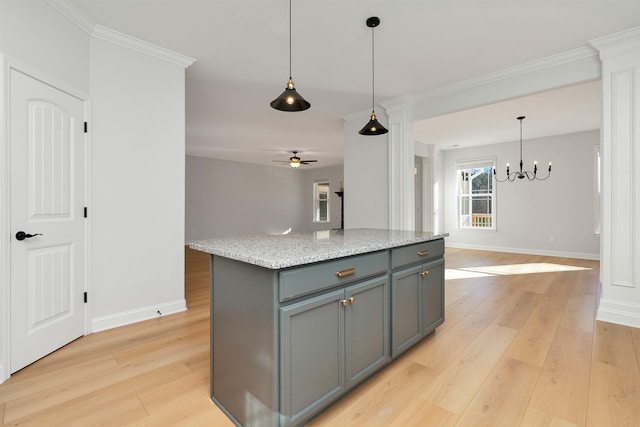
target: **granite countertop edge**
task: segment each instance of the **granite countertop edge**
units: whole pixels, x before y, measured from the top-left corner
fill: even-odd
[[[417,232],[397,230],[352,229],[292,234],[294,235],[272,235],[244,236],[203,240],[190,243],[188,247],[192,249],[270,269],[281,269],[368,253],[398,247],[441,239],[448,236],[448,233],[435,234],[428,232]],[[316,236],[327,236],[320,239]]]

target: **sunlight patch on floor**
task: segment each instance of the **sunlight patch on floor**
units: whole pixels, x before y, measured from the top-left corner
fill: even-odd
[[[466,279],[473,278],[486,277],[498,275],[512,275],[523,274],[544,273],[576,271],[591,270],[591,268],[549,263],[527,263],[525,264],[518,264],[487,266],[483,266],[445,270],[445,280]]]

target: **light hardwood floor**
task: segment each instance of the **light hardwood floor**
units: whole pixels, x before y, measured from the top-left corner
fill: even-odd
[[[464,250],[446,249],[446,321],[436,332],[330,407],[309,423],[309,427],[344,426],[640,426],[640,330],[594,321],[599,265],[593,261]],[[6,425],[64,426],[140,425],[155,426],[191,425],[224,426],[233,425],[209,399],[209,326],[208,257],[202,253],[186,250],[186,293],[189,311],[86,336],[18,372],[0,387],[0,417]]]

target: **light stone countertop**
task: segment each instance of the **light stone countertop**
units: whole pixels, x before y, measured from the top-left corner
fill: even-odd
[[[345,230],[332,230],[282,235],[266,235],[220,238],[198,241],[189,244],[189,248],[271,269],[279,269],[371,252],[444,238],[449,233],[437,234],[429,232],[371,229],[347,229]]]

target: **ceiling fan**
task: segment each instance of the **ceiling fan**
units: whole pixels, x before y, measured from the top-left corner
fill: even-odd
[[[307,165],[314,162],[317,162],[317,160],[303,160],[299,157],[297,155],[298,151],[292,151],[293,155],[294,156],[290,157],[288,161],[278,161],[274,160],[274,162],[283,163],[288,163],[291,167],[296,168],[298,168],[301,164],[303,165]]]

